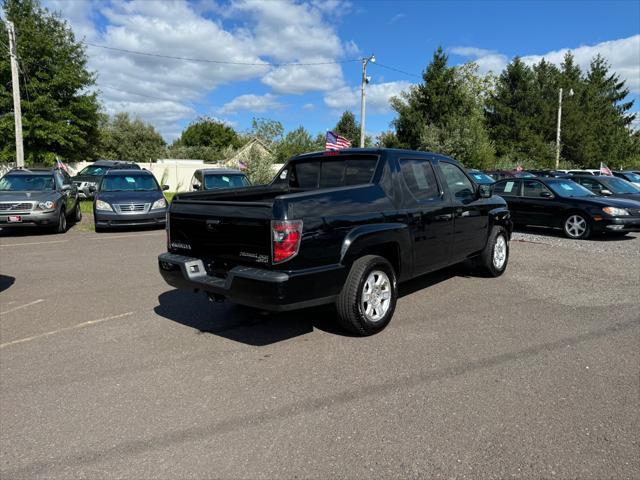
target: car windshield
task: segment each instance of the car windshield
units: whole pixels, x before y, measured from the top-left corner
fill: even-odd
[[[109,169],[109,167],[90,165],[83,169],[77,174],[79,175],[103,176]]]
[[[0,179],[0,191],[38,191],[53,190],[55,189],[55,185],[53,176],[41,175],[30,175],[20,174],[18,175],[8,175]]]
[[[571,180],[559,180],[550,180],[546,183],[554,192],[556,194],[561,197],[591,197],[596,195],[591,191]]]
[[[520,172],[515,173],[515,176],[519,178],[535,178],[536,175],[532,174],[533,173],[527,172],[522,171]]]
[[[627,172],[623,174],[627,179],[629,181],[637,183],[640,183],[640,175],[631,172]]]
[[[640,189],[629,183],[621,179],[613,177],[614,178],[603,179],[602,182],[605,186],[607,188],[615,194],[640,193]]]
[[[108,175],[104,177],[99,190],[105,192],[116,191],[150,191],[159,190],[159,187],[154,177],[150,175]]]
[[[477,184],[492,184],[496,181],[495,180],[489,176],[483,173],[479,172],[470,172],[470,175],[474,180]]]
[[[204,185],[206,190],[225,188],[241,187],[248,186],[249,183],[245,175],[239,174],[207,174],[204,178]]]

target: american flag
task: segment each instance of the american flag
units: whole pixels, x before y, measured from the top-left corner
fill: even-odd
[[[57,157],[56,158],[56,168],[65,170],[68,174],[69,171],[67,166]]]
[[[609,176],[613,176],[613,175],[610,169],[602,162],[601,161],[600,168],[600,174],[603,175]]]
[[[325,150],[338,150],[348,148],[351,146],[351,142],[345,138],[330,131],[327,131],[326,136]]]

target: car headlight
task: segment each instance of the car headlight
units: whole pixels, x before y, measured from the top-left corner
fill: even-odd
[[[42,210],[50,210],[55,209],[56,205],[57,204],[53,201],[44,201],[46,202],[41,202],[38,204],[38,208]]]
[[[100,200],[96,200],[96,210],[109,211],[113,211],[113,210],[110,204],[104,201]]]
[[[153,209],[160,209],[165,208],[167,207],[167,203],[165,199],[164,198],[160,198],[153,203],[152,208]]]
[[[629,213],[626,209],[613,207],[604,207],[602,210],[609,215],[614,216],[625,216],[629,215]]]

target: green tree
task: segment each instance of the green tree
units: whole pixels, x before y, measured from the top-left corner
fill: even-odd
[[[242,145],[242,141],[235,130],[230,126],[224,123],[208,117],[201,117],[190,124],[182,133],[180,137],[173,145],[177,147],[208,147],[217,153],[229,146],[236,148]]]
[[[313,139],[310,133],[306,131],[304,127],[302,126],[287,133],[281,141],[275,147],[277,163],[283,163],[293,156],[314,151],[323,149],[324,144],[318,146],[317,139]]]
[[[270,183],[275,174],[272,168],[274,161],[274,157],[270,154],[266,154],[254,146],[252,146],[246,156],[246,167],[245,172],[252,184],[257,185]]]
[[[553,159],[553,145],[548,143],[540,131],[539,122],[539,108],[540,102],[537,94],[533,70],[523,62],[520,58],[516,57],[505,69],[497,80],[495,91],[490,100],[486,114],[490,135],[496,147],[497,154],[503,158],[507,158],[514,164],[532,165],[534,163],[541,165],[551,166]]]
[[[100,148],[100,157],[106,159],[129,160],[139,162],[149,162],[165,156],[166,152],[166,145],[164,140],[154,127],[137,118],[132,120],[128,113],[122,112],[103,122],[100,128],[101,137]]]
[[[272,148],[282,140],[284,132],[284,128],[281,122],[274,120],[263,118],[252,118],[252,126],[248,136],[252,137],[256,137],[266,144],[270,148]]]
[[[15,23],[20,70],[25,160],[27,164],[41,163],[52,164],[57,156],[67,161],[91,160],[96,158],[98,142],[99,104],[95,93],[86,93],[95,84],[95,75],[87,69],[87,58],[85,47],[76,40],[71,29],[59,15],[41,7],[37,0],[5,0],[3,4],[4,18]],[[10,65],[9,57],[4,51],[0,57],[0,136],[3,140],[0,145],[0,160],[7,161],[15,159],[15,142]],[[6,22],[0,18],[0,38],[7,40]]]
[[[357,122],[353,113],[349,111],[344,111],[333,130],[333,132],[344,137],[351,142],[351,147],[359,147],[360,143],[360,124]]]

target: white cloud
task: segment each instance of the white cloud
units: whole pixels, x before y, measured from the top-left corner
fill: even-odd
[[[204,0],[195,3],[148,0],[97,2],[72,2],[60,0],[45,0],[45,6],[60,12],[70,23],[77,37],[90,42],[115,48],[173,56],[259,64],[268,62],[285,63],[306,61],[329,62],[341,58],[345,50],[354,51],[357,47],[354,42],[342,43],[335,29],[335,19],[326,3],[242,0],[223,7],[213,0]],[[152,123],[166,136],[179,129],[178,123],[192,120],[197,103],[206,101],[207,94],[221,85],[248,80],[260,79],[277,93],[301,94],[310,91],[324,91],[344,85],[341,65],[337,64],[318,66],[290,66],[234,65],[209,62],[196,62],[130,54],[88,46],[89,68],[98,74],[97,81],[106,110],[110,112],[122,107]],[[333,7],[348,11],[348,3],[333,0]],[[172,104],[161,103],[168,111],[156,107],[165,99]],[[228,19],[233,19],[233,28],[224,26]]]
[[[399,13],[395,15],[388,21],[388,24],[392,24],[406,17],[406,14],[404,13]]]
[[[626,80],[627,85],[633,93],[640,93],[640,35],[635,35],[630,37],[616,40],[608,41],[588,46],[581,46],[574,48],[565,48],[538,55],[529,55],[521,57],[524,62],[530,65],[537,63],[544,58],[548,62],[558,65],[562,63],[565,54],[570,51],[573,53],[576,62],[583,71],[587,70],[592,59],[599,54],[609,62],[613,71],[620,75],[622,79]],[[507,56],[496,51],[473,47],[454,47],[449,50],[454,54],[473,59],[479,65],[481,73],[493,72],[498,73],[505,67],[510,60]]]
[[[246,110],[261,113],[267,111],[281,108],[282,106],[277,100],[277,96],[268,93],[264,95],[258,95],[250,94],[240,95],[224,105],[217,112],[223,115],[230,114],[234,114],[242,110]]]
[[[387,113],[391,111],[389,103],[390,98],[398,95],[402,92],[409,89],[411,83],[404,81],[394,81],[390,82],[377,84],[371,84],[367,86],[366,97],[366,102],[367,112],[374,113]],[[337,110],[342,110],[355,108],[360,105],[360,87],[343,87],[328,93],[324,98],[325,104],[331,108]]]

